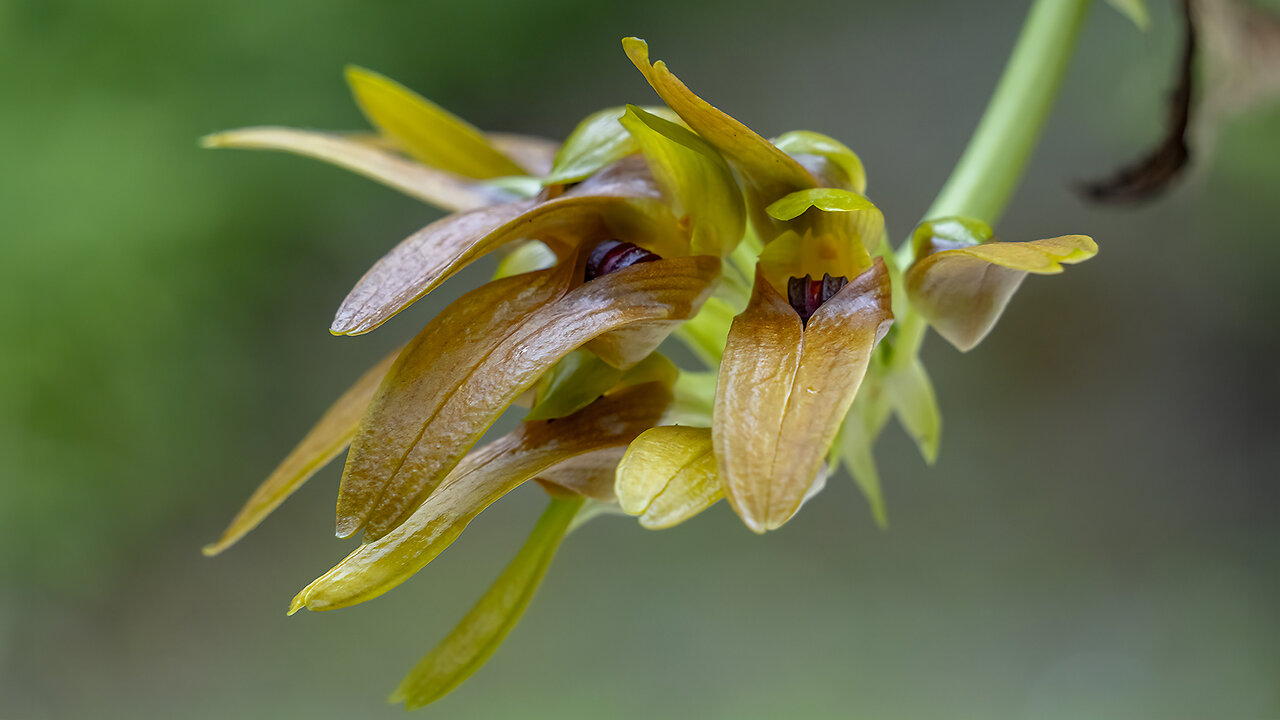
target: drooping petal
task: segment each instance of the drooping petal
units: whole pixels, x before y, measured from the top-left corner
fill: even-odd
[[[855,483],[867,501],[876,524],[883,529],[888,526],[886,503],[883,496],[882,485],[874,455],[873,446],[878,431],[873,422],[874,407],[858,398],[841,427],[838,443],[840,460],[846,464]]]
[[[556,552],[584,501],[580,496],[554,497],[520,551],[475,605],[449,634],[410,671],[390,697],[392,703],[404,702],[407,710],[424,707],[450,692],[480,668],[495,651],[520,619],[545,575]]]
[[[221,536],[218,541],[203,548],[204,555],[210,556],[218,554],[236,542],[259,524],[290,495],[349,445],[372,398],[400,351],[396,350],[359,378],[326,412],[317,423],[266,480],[258,487]]]
[[[744,206],[741,192],[727,163],[707,142],[682,126],[630,105],[621,122],[638,144],[659,186],[675,209],[675,214],[691,226],[690,254],[728,256],[741,239],[745,228]]]
[[[915,442],[926,462],[931,465],[935,462],[939,449],[941,436],[942,420],[932,383],[920,358],[914,357],[903,366],[890,369],[884,379],[884,391],[891,406],[905,429]]]
[[[742,171],[744,177],[763,205],[793,191],[817,186],[814,177],[792,158],[746,126],[697,96],[667,68],[664,62],[650,63],[647,42],[630,36],[622,41],[627,55],[657,93],[688,125]]]
[[[660,253],[672,254],[685,245],[674,219],[664,205],[650,175],[631,162],[622,169],[582,183],[561,197],[546,202],[524,201],[494,206],[440,219],[404,240],[381,259],[362,277],[338,309],[330,332],[341,335],[357,335],[371,331],[431,291],[467,265],[500,246],[518,239],[539,239],[564,256],[580,243],[594,239],[642,237]]]
[[[565,460],[538,474],[534,479],[551,493],[567,491],[604,503],[616,502],[614,483],[617,467],[627,448],[621,446],[591,452]]]
[[[465,295],[435,318],[404,351],[376,397],[349,454],[338,503],[338,535],[344,537],[365,526],[366,538],[377,539],[399,524],[437,485],[507,407],[567,353],[606,333],[633,325],[648,326],[691,318],[705,298],[719,271],[719,260],[708,257],[666,259],[627,267],[566,292],[579,265],[567,263],[547,271],[495,281]]]
[[[403,86],[381,75],[359,67],[349,66],[345,74],[355,100],[370,122],[411,156],[429,166],[474,179],[484,179],[512,175],[524,175],[529,173],[493,146],[483,133],[450,113]]]
[[[639,517],[640,524],[649,529],[663,529],[679,524],[706,509],[723,497],[722,484],[717,472],[710,429],[678,426],[662,426],[645,431],[631,443],[617,468],[615,492],[623,512]]]
[[[805,327],[796,312],[758,271],[753,296],[747,310],[734,321],[719,372],[713,427],[715,452],[728,499],[750,529],[758,533],[777,528],[794,514],[814,479],[863,378],[872,350],[892,321],[887,270],[881,261],[850,282],[814,312]]]
[[[659,419],[672,395],[660,382],[631,387],[605,397],[580,412],[557,420],[524,423],[514,431],[470,454],[414,512],[407,521],[383,537],[360,546],[334,568],[310,584],[293,601],[291,613],[303,607],[318,611],[349,606],[379,596],[418,572],[454,541],[482,510],[524,482],[573,457],[608,448],[624,446]]]
[[[1014,292],[1028,273],[1055,274],[1063,271],[1062,265],[1083,262],[1097,253],[1097,245],[1089,238],[1078,234],[1020,243],[994,242],[939,251],[917,260],[905,274],[906,288],[912,307],[919,311],[939,333],[961,351],[966,351],[977,345],[993,327]]]
[[[339,166],[445,210],[462,211],[484,207],[508,199],[501,193],[452,173],[419,164],[390,151],[349,136],[279,127],[251,127],[213,134],[202,138],[202,146],[210,148],[233,148],[259,150],[277,150],[313,158]]]

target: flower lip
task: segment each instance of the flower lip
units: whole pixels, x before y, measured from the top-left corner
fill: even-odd
[[[803,278],[791,277],[788,281],[788,299],[791,306],[806,324],[821,305],[832,298],[836,293],[848,283],[848,279],[843,276],[833,277],[825,272],[821,280],[815,280],[807,273]]]
[[[661,260],[660,256],[632,243],[611,239],[600,242],[590,253],[587,260],[584,280],[589,282],[594,279],[636,264]]]

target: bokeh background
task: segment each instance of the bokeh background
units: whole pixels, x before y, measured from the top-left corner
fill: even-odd
[[[9,0],[0,3],[0,682],[0,718],[401,718],[382,698],[479,595],[527,533],[543,502],[529,487],[489,510],[428,570],[384,598],[341,612],[284,617],[289,597],[348,551],[331,533],[338,469],[330,466],[254,534],[215,560],[198,552],[343,386],[488,269],[479,267],[376,333],[355,340],[328,336],[330,314],[367,265],[437,213],[368,181],[307,160],[282,155],[197,149],[200,134],[250,124],[363,129],[340,77],[344,63],[356,62],[399,79],[484,128],[561,137],[595,108],[656,99],[619,50],[619,37],[638,34],[692,86],[766,135],[801,127],[840,136],[861,153],[895,237],[908,232],[942,182],[976,121],[1023,17],[1021,4],[997,2],[591,2],[571,0],[224,2]],[[932,337],[926,351],[947,422],[940,462],[927,469],[897,428],[879,443],[892,528],[877,531],[852,483],[841,478],[780,533],[754,537],[722,505],[684,527],[652,534],[623,519],[592,522],[569,539],[523,623],[484,671],[422,716],[461,718],[1280,718],[1280,516],[1277,359],[1280,355],[1279,109],[1262,107],[1228,121],[1185,182],[1156,204],[1109,209],[1084,204],[1071,187],[1132,158],[1157,137],[1179,32],[1169,7],[1157,2],[1146,34],[1101,4],[1093,10],[1044,140],[999,232],[1009,240],[1088,232],[1100,242],[1100,257],[1057,278],[1029,280],[992,338],[965,356]]]

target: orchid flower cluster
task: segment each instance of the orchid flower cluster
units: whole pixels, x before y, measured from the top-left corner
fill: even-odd
[[[331,331],[339,336],[369,333],[479,259],[498,255],[495,277],[447,306],[404,346],[374,366],[348,389],[250,499],[208,554],[220,552],[248,532],[313,474],[349,446],[337,501],[337,536],[363,535],[362,545],[296,595],[290,611],[337,609],[372,599],[400,584],[444,551],[482,510],[524,483],[536,480],[551,499],[528,541],[460,625],[408,675],[393,698],[415,708],[452,690],[486,660],[523,613],[562,539],[582,520],[608,510],[634,517],[644,528],[663,529],[687,521],[723,499],[756,534],[782,527],[841,466],[848,467],[881,524],[885,514],[871,445],[890,417],[896,415],[931,463],[938,450],[940,421],[933,390],[917,352],[927,326],[963,351],[986,337],[1025,275],[1055,273],[1096,253],[1094,241],[1078,234],[1024,242],[999,242],[982,218],[927,217],[900,251],[891,250],[882,213],[868,197],[864,165],[847,145],[819,133],[798,130],[767,140],[692,92],[635,37],[623,49],[664,104],[605,109],[586,118],[561,145],[530,137],[484,133],[384,76],[353,67],[347,75],[354,97],[377,134],[343,134],[260,127],[206,137],[206,146],[282,150],[342,166],[451,212],[402,241],[364,274],[338,310]],[[527,408],[517,429],[481,445],[492,424],[514,408]],[[662,354],[672,340],[683,343],[705,367],[682,369]]]

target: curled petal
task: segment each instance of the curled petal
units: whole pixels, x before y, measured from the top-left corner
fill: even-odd
[[[346,72],[347,80],[357,103],[371,123],[412,157],[429,166],[474,179],[484,179],[513,175],[526,175],[527,171],[493,146],[483,133],[442,108],[383,75],[351,65]]]
[[[253,529],[313,475],[341,452],[351,441],[374,394],[400,352],[398,349],[369,370],[330,407],[317,423],[266,480],[258,487],[221,536],[218,541],[203,548],[204,554],[210,556],[220,553]]]
[[[484,207],[505,200],[504,194],[449,172],[421,165],[389,150],[351,136],[279,127],[252,127],[218,133],[202,138],[202,146],[210,148],[233,148],[259,150],[277,150],[313,158],[339,166],[445,210],[462,211]]]
[[[624,107],[614,107],[595,112],[583,120],[566,139],[556,155],[548,176],[543,179],[544,184],[578,182],[637,150],[635,141],[619,121],[626,111]],[[651,112],[660,114],[670,119],[676,118],[670,111],[664,108],[646,108]]]
[[[639,516],[640,525],[649,529],[663,529],[679,524],[706,509],[723,497],[724,493],[716,468],[710,429],[678,426],[665,426],[647,430],[632,442],[617,469],[615,491],[621,508],[630,515]]]
[[[381,595],[417,572],[442,552],[482,510],[524,482],[573,457],[608,448],[624,446],[659,418],[671,399],[670,391],[659,383],[638,385],[604,397],[579,413],[557,420],[524,423],[514,431],[470,454],[405,522],[383,537],[363,545],[297,595],[290,609],[326,610],[349,606]]]
[[[869,362],[871,352],[892,321],[888,275],[882,260],[846,285],[813,314],[806,325],[758,270],[753,296],[745,312],[734,320],[720,369],[713,423],[713,437],[718,466],[728,499],[750,529],[758,533],[777,528],[793,515],[811,486],[853,400]]]
[[[993,327],[1014,292],[1028,273],[1055,274],[1063,271],[1062,265],[1083,262],[1097,253],[1097,247],[1092,239],[1078,234],[1020,243],[994,242],[939,251],[917,260],[905,275],[906,288],[912,307],[919,311],[942,336],[963,352],[979,343]]]
[[[467,294],[440,313],[404,351],[384,383],[351,447],[338,501],[338,535],[344,538],[364,526],[367,538],[376,539],[398,525],[440,482],[508,406],[569,352],[606,333],[634,325],[649,326],[691,317],[705,298],[720,269],[716,257],[670,258],[628,267],[568,291],[578,265],[567,263],[547,271],[495,281]]]
[[[740,169],[748,183],[765,204],[795,190],[814,187],[818,184],[813,176],[795,160],[749,128],[696,95],[668,69],[663,62],[650,63],[647,42],[630,36],[623,40],[623,47],[629,58],[657,93],[690,127]]]
[[[444,218],[408,237],[377,262],[357,283],[337,311],[330,332],[341,335],[359,335],[374,329],[434,289],[468,264],[497,248],[517,239],[540,239],[563,256],[580,242],[609,237],[642,237],[661,254],[679,254],[672,249],[684,247],[674,219],[664,206],[650,176],[631,165],[624,169],[584,182],[559,198],[547,202],[525,201],[503,204]]]
[[[690,254],[727,256],[735,248],[745,229],[744,208],[741,192],[727,163],[707,142],[683,126],[649,113],[634,106],[629,106],[621,122],[635,139],[663,193],[673,205],[677,216],[688,220],[691,226]]]
[[[390,698],[390,702],[404,702],[408,710],[423,707],[446,695],[478,670],[496,650],[523,614],[546,573],[557,549],[569,530],[584,501],[581,497],[554,497],[525,544],[495,582],[445,639],[420,661],[402,681]]]

